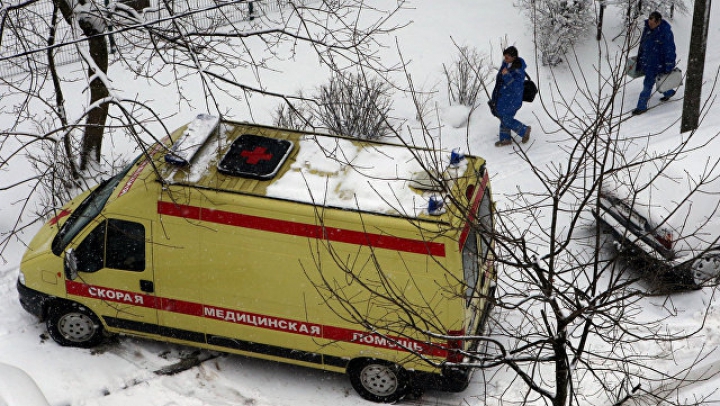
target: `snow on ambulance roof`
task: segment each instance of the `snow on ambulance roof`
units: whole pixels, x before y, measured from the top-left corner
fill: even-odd
[[[216,117],[200,114],[183,132],[164,159],[173,165],[168,167],[163,177],[169,183],[189,183],[202,186],[211,177],[217,177],[214,183],[217,187],[262,194],[271,197],[346,209],[353,209],[384,214],[398,214],[413,217],[428,213],[429,199],[441,193],[429,190],[427,169],[441,173],[447,183],[465,174],[469,163],[465,158],[450,166],[450,152],[439,152],[425,149],[412,149],[401,145],[360,142],[346,138],[315,134],[305,134],[288,130],[241,123],[222,122]],[[252,174],[246,163],[259,166],[269,160],[277,162],[278,168],[265,168],[267,172]],[[273,157],[274,143],[281,146],[277,153],[286,155],[279,160]],[[232,174],[250,178],[240,181]],[[240,168],[231,167],[233,158]],[[247,159],[235,159],[241,155]]]
[[[292,199],[315,204],[380,213],[399,214],[415,217],[423,213],[427,213],[429,198],[437,192],[417,190],[417,177],[426,172],[419,160],[431,162],[432,152],[423,150],[413,150],[400,145],[374,144],[358,144],[346,139],[313,135],[306,135],[299,139],[299,151],[289,170],[267,188],[268,196]],[[463,159],[453,173],[464,174],[467,168],[467,161]],[[434,167],[438,164],[427,163],[428,167]],[[449,158],[443,165],[448,166]],[[421,151],[424,156],[416,156]]]

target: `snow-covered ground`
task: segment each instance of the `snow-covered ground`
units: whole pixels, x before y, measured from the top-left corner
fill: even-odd
[[[369,404],[354,393],[345,376],[238,356],[203,352],[199,355],[209,359],[198,366],[174,375],[162,375],[153,373],[194,353],[192,348],[123,337],[93,350],[60,347],[47,336],[45,327],[20,307],[15,288],[21,254],[34,231],[34,227],[27,230],[4,251],[0,263],[0,363],[21,367],[35,380],[52,406],[127,406],[207,406],[238,405],[270,406],[301,405],[328,406]],[[473,47],[491,54],[494,63],[500,63],[501,40],[505,38],[519,49],[543,92],[553,80],[566,90],[576,86],[565,67],[556,68],[553,73],[536,63],[528,18],[509,1],[473,0],[449,0],[445,1],[419,1],[398,16],[400,22],[413,22],[397,34],[397,43],[409,65],[415,86],[444,90],[442,64],[449,64],[458,56],[455,44]],[[445,121],[440,141],[444,149],[461,148],[487,159],[496,201],[500,208],[507,204],[503,197],[536,187],[515,147],[494,148],[499,125],[483,104],[472,115],[469,127],[457,126],[457,110],[443,104],[448,98],[439,95],[438,99]],[[672,307],[679,315],[674,321],[676,327],[683,328],[683,320],[694,323],[707,305],[712,307],[702,333],[685,347],[674,348],[678,359],[693,354],[692,347],[704,343],[708,349],[720,345],[720,315],[712,299],[712,289],[647,300],[648,309]],[[177,91],[136,79],[112,66],[110,76],[120,91],[154,100],[154,108],[168,116],[166,126],[175,128],[192,120],[205,104],[204,99],[196,100],[197,109],[167,101],[164,93]],[[543,124],[549,124],[540,102],[523,106],[517,118],[533,127],[531,143],[524,147],[536,165],[550,164],[564,153],[561,147],[567,140],[558,134],[543,134]],[[627,121],[623,128],[628,137],[670,128],[656,138],[662,141],[680,137],[679,120],[682,102],[673,101]],[[19,187],[6,192],[1,189],[32,170],[21,155],[0,170],[0,234],[14,228],[23,197]],[[264,84],[275,91],[293,93],[314,78],[317,60],[310,55],[298,54],[294,61],[283,62],[278,73],[264,77]],[[476,372],[470,387],[460,394],[428,393],[427,397],[442,396],[442,404],[475,405],[488,393],[501,393],[511,382],[514,376],[508,371],[497,371],[490,380]],[[691,15],[678,15],[672,21],[681,67],[685,68],[689,43]],[[598,53],[593,33],[587,33],[588,40],[578,49],[578,58],[589,70]],[[702,131],[714,135],[720,128],[720,106],[712,106],[702,122]],[[626,111],[634,106],[641,88],[640,80],[635,80],[622,89]],[[397,94],[394,116],[412,120],[416,115],[410,102]],[[720,54],[710,46],[704,76],[711,82],[720,65]],[[132,149],[128,140],[117,139],[105,146],[106,154],[121,155]],[[261,100],[255,100],[255,120],[269,123],[274,104],[263,105]],[[690,388],[687,396],[711,393],[720,386],[718,378]],[[606,19],[605,30],[610,38],[622,31],[619,15]],[[701,365],[717,370],[720,365],[720,354],[711,354]],[[201,94],[198,87],[186,82],[182,87],[186,98],[193,100],[192,94]],[[382,51],[387,58],[395,58],[395,38],[387,38],[389,48]],[[709,44],[720,42],[720,28],[711,24]],[[0,156],[4,160],[13,146],[12,140],[0,145]],[[720,17],[720,8],[712,9],[711,23]],[[0,114],[0,128],[7,128],[8,117]],[[78,70],[78,66],[64,66],[64,71]],[[704,97],[710,96],[708,84]],[[720,393],[713,398],[720,402]]]

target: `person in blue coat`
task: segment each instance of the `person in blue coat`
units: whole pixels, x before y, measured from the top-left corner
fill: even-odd
[[[522,106],[526,64],[524,60],[518,56],[518,51],[513,45],[503,51],[503,61],[498,71],[496,82],[490,102],[491,111],[500,121],[499,141],[494,144],[499,147],[512,144],[511,130],[522,137],[521,141],[525,143],[529,140],[531,128],[513,117]]]
[[[673,32],[669,23],[663,19],[659,12],[653,11],[645,22],[645,26],[641,38],[637,58],[637,70],[645,74],[643,89],[640,94],[636,109],[632,110],[633,115],[641,114],[647,111],[649,101],[657,75],[670,73],[676,66],[676,49]],[[670,90],[663,93],[660,101],[667,101],[675,94],[675,90]]]

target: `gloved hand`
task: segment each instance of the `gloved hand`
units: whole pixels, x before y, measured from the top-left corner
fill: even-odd
[[[496,101],[494,100],[489,100],[488,103],[490,110],[492,115],[497,117]]]

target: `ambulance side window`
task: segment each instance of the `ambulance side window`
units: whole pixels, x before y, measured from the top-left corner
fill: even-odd
[[[105,237],[107,226],[107,221],[104,221],[91,232],[79,245],[76,250],[78,269],[79,272],[95,272],[103,268],[104,246]]]
[[[82,272],[96,272],[104,267],[121,270],[136,271],[143,271],[145,267],[145,229],[143,224],[114,219],[108,219],[96,227],[77,248],[76,253],[78,261],[78,270]]]
[[[494,228],[491,203],[489,190],[485,189],[477,214],[479,222],[481,237],[481,250],[480,254],[483,262],[487,260],[488,255],[491,243],[494,238]]]
[[[488,259],[490,247],[494,238],[494,227],[492,213],[492,209],[489,189],[486,188],[477,213],[479,222],[480,240],[480,259],[482,263],[485,263]],[[482,272],[479,285],[481,290],[486,285],[486,272]]]
[[[109,268],[132,271],[143,271],[145,268],[145,229],[142,224],[133,222],[111,219],[109,219],[108,224],[105,267]]]
[[[465,294],[466,296],[466,303],[468,307],[471,303],[477,286],[479,270],[478,262],[478,258],[476,233],[470,232],[462,250],[462,258],[464,275],[466,290]]]
[[[472,300],[475,296],[476,289],[482,289],[486,283],[486,272],[480,272],[480,264],[487,261],[491,243],[494,237],[491,201],[489,190],[485,189],[477,214],[478,222],[477,229],[469,234],[462,251],[463,268],[466,287],[466,305],[470,306]]]

